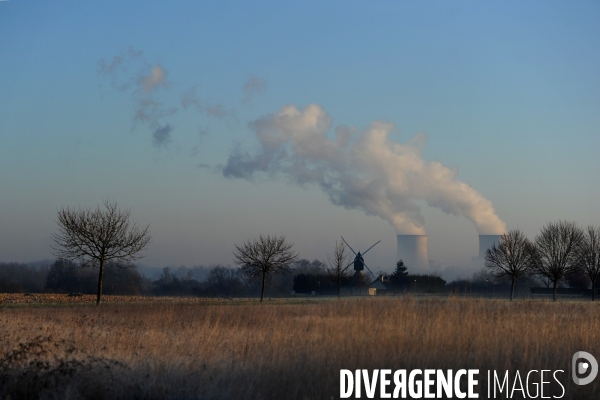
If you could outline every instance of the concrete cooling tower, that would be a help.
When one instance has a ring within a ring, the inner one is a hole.
[[[415,272],[415,270],[429,270],[428,249],[428,235],[397,235],[397,260],[402,259],[410,272]]]
[[[494,244],[498,244],[500,240],[501,236],[502,235],[479,235],[479,254],[478,258],[483,259],[481,260],[485,259],[485,256],[487,249],[491,248]]]

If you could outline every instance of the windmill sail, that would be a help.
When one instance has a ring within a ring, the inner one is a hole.
[[[361,251],[356,252],[348,243],[343,237],[341,237],[344,243],[345,243],[355,256],[354,260],[349,263],[346,269],[352,265],[354,266],[355,274],[353,280],[355,284],[359,284],[365,281],[364,271],[365,267],[374,279],[377,278],[366,264],[363,256],[376,245],[382,241],[380,240],[378,241],[361,254]]]

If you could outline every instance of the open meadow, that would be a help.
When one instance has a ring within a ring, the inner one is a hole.
[[[417,298],[408,296],[315,301],[303,300],[267,300],[261,305],[255,300],[160,299],[152,301],[108,297],[103,306],[63,304],[15,305],[4,300],[0,309],[0,398],[23,399],[37,398],[68,399],[84,398],[105,399],[121,398],[164,399],[208,398],[213,399],[339,399],[340,369],[480,369],[479,380],[484,383],[487,369],[500,371],[565,370],[559,377],[566,390],[565,398],[594,398],[600,387],[597,380],[581,388],[572,383],[570,367],[572,354],[581,349],[600,356],[600,304],[584,302],[515,301],[455,298]]]

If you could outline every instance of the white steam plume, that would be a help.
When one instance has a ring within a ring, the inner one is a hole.
[[[141,82],[143,86],[144,92],[148,93],[156,87],[165,85],[167,72],[161,65],[157,64],[157,65],[153,67],[151,71],[149,76],[141,76]]]
[[[421,152],[427,138],[425,134],[418,134],[404,145],[387,139],[387,135],[395,128],[390,123],[375,121],[363,132],[344,126],[335,127],[335,139],[330,139],[327,135],[332,126],[331,118],[319,105],[311,104],[302,109],[292,105],[282,107],[278,113],[263,117],[250,124],[260,142],[260,148],[257,154],[251,155],[239,148],[231,154],[223,171],[224,176],[252,179],[256,173],[283,174],[296,184],[317,183],[334,204],[353,209],[360,209],[370,215],[377,215],[391,223],[399,234],[424,234],[424,218],[415,200],[422,200],[446,213],[469,218],[476,226],[479,234],[501,234],[505,232],[505,225],[495,212],[491,202],[465,183],[456,179],[456,172],[437,161],[429,162],[422,159]]]

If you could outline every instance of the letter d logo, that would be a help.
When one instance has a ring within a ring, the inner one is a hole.
[[[580,385],[586,385],[592,382],[596,377],[598,373],[598,363],[596,359],[591,354],[584,351],[579,351],[574,354],[572,360],[572,377],[575,384]],[[589,376],[583,378],[579,378],[577,374],[585,374],[589,369],[590,371]],[[587,361],[578,363],[578,359],[584,359]]]

